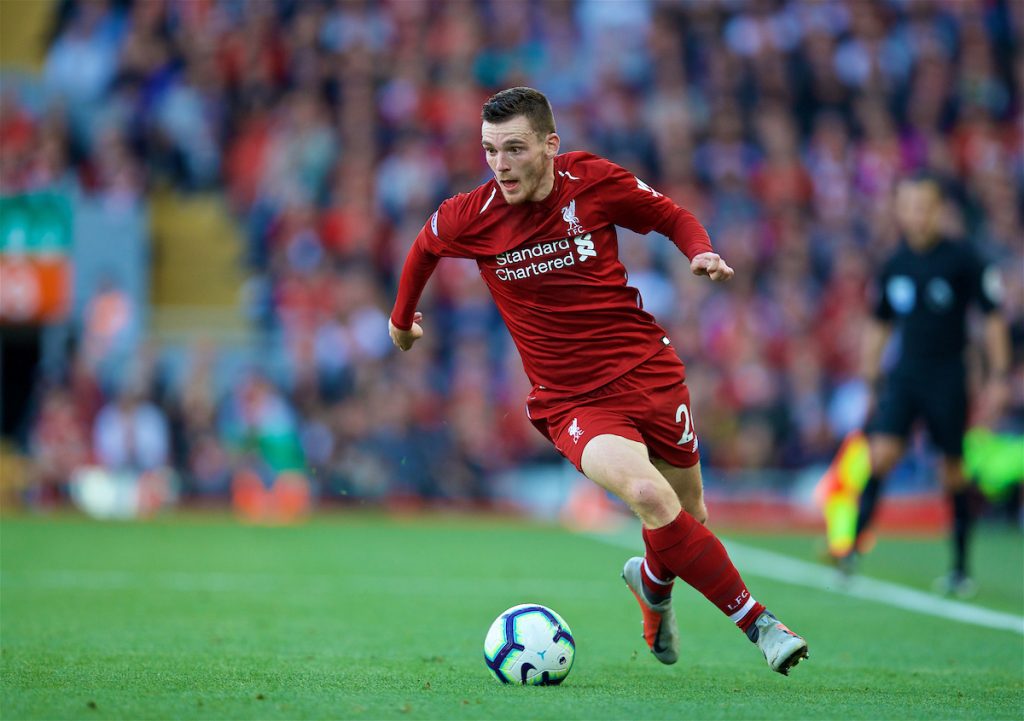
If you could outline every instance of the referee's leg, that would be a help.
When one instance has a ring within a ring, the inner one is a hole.
[[[925,421],[930,435],[943,454],[940,472],[940,481],[949,503],[951,519],[951,542],[952,560],[950,574],[940,581],[940,591],[964,597],[973,594],[974,588],[969,578],[968,552],[973,522],[970,484],[963,471],[962,460],[963,439],[966,431],[968,406],[965,371],[959,361],[940,368],[940,382],[944,392],[935,394],[925,399]]]
[[[851,564],[858,551],[863,550],[863,535],[872,523],[882,491],[885,479],[904,454],[910,429],[919,412],[915,389],[916,383],[905,375],[887,376],[878,397],[878,402],[866,429],[869,443],[870,463],[870,476],[861,493],[860,498],[853,551],[847,559],[846,570],[851,570]]]

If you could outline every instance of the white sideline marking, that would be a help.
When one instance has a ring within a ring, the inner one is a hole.
[[[823,565],[807,562],[774,552],[759,549],[736,542],[722,540],[732,559],[744,576],[758,576],[779,582],[821,590],[884,604],[917,613],[999,630],[1005,630],[1024,635],[1024,617],[940,597],[899,584],[855,575],[848,583],[841,584],[836,570]],[[640,533],[633,534],[627,539],[623,533],[609,534],[587,534],[590,538],[635,551],[643,552],[636,540]]]

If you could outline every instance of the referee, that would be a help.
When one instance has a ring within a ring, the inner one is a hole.
[[[906,178],[897,186],[895,211],[902,236],[900,247],[887,261],[877,279],[877,295],[864,344],[863,370],[874,400],[866,429],[870,447],[871,475],[861,495],[854,550],[840,565],[848,573],[852,571],[864,534],[874,517],[883,481],[903,455],[912,426],[920,420],[943,456],[939,476],[951,508],[953,559],[951,573],[940,581],[944,593],[965,597],[973,592],[966,561],[971,517],[967,482],[962,469],[963,440],[967,425],[968,399],[965,363],[968,309],[974,306],[983,314],[987,381],[981,400],[993,421],[1008,393],[1009,339],[1006,324],[999,311],[1001,288],[998,268],[985,264],[972,246],[943,237],[939,226],[945,198],[939,180],[928,176]],[[894,331],[899,345],[896,360],[883,375],[881,358]]]

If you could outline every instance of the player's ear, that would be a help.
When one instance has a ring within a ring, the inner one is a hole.
[[[545,139],[545,156],[549,159],[554,158],[558,153],[560,145],[560,139],[557,133],[549,133]]]

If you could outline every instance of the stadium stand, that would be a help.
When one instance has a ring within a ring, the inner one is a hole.
[[[543,89],[554,102],[564,149],[589,149],[612,158],[696,213],[738,275],[725,289],[692,282],[671,243],[623,232],[620,245],[633,282],[668,329],[688,366],[704,457],[714,479],[786,492],[809,466],[826,464],[845,433],[860,422],[865,395],[857,376],[857,349],[869,274],[896,241],[890,202],[894,181],[925,168],[947,178],[959,199],[948,215],[949,230],[976,244],[1005,268],[1007,314],[1015,330],[1017,392],[1006,424],[1024,426],[1021,348],[1024,338],[1024,175],[1021,32],[1024,14],[1010,2],[810,0],[737,2],[431,2],[424,0],[330,2],[183,0],[54,2],[39,73],[5,67],[0,102],[0,191],[7,195],[58,189],[75,203],[77,272],[75,305],[66,322],[46,328],[30,401],[8,431],[19,449],[32,452],[27,497],[41,503],[61,500],[74,459],[52,457],[75,452],[95,457],[91,440],[99,411],[128,384],[144,390],[166,422],[170,458],[187,498],[224,497],[242,468],[269,480],[282,470],[302,470],[320,499],[492,499],[503,473],[557,459],[521,412],[527,386],[516,355],[472,265],[445,261],[422,308],[433,333],[398,366],[385,323],[400,264],[414,236],[441,199],[486,180],[479,143],[479,106],[496,89],[525,83]],[[86,315],[102,288],[119,287],[135,319],[117,342],[101,347]],[[909,468],[904,488],[917,489],[927,469]]]

